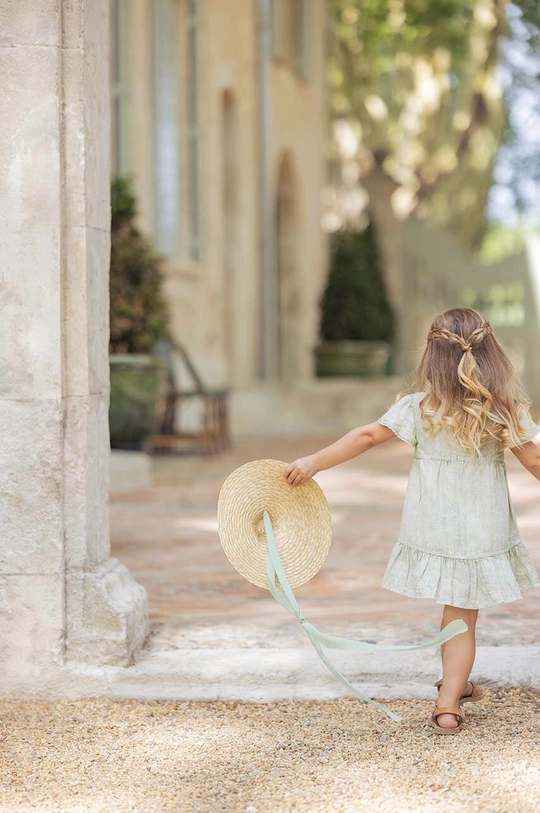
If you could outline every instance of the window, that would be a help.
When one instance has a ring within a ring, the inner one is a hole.
[[[187,33],[187,63],[186,67],[187,99],[187,140],[188,192],[188,248],[190,257],[196,261],[202,258],[202,213],[201,188],[201,144],[202,140],[200,122],[200,61],[199,46],[200,24],[200,0],[188,0]]]
[[[158,251],[166,256],[173,256],[179,251],[180,207],[180,190],[179,119],[178,103],[179,95],[178,68],[178,15],[177,0],[153,0],[152,11],[153,62],[154,132],[155,206],[155,240]]]
[[[313,37],[314,37],[312,19],[314,0],[303,0],[300,2],[299,31],[299,47],[297,65],[297,69],[303,79],[307,80],[311,79],[312,71]]]
[[[200,32],[201,0],[152,0],[153,20],[153,61],[155,204],[155,241],[159,252],[166,256],[181,256],[196,260],[202,259],[202,238],[201,153],[202,135],[200,123]]]
[[[129,150],[129,138],[128,107],[129,103],[128,28],[128,16],[126,4],[126,0],[112,0],[110,20],[110,83],[111,105],[111,170],[113,175],[124,174],[128,173],[130,169]]]
[[[285,58],[288,65],[294,69],[297,67],[299,55],[301,12],[301,4],[300,0],[288,0],[284,3],[285,11],[283,21],[284,29],[283,34],[284,42]]]
[[[286,59],[286,48],[284,36],[285,2],[285,0],[273,0],[272,5],[272,49],[274,57],[281,59]]]
[[[273,53],[275,58],[282,61],[305,79],[309,79],[310,69],[309,63],[311,51],[311,14],[314,0],[273,0],[272,15],[272,31]]]

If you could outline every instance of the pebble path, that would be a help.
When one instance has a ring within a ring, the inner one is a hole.
[[[404,717],[398,724],[352,697],[325,702],[303,701],[259,703],[227,702],[116,701],[95,698],[49,703],[0,701],[0,813],[248,813],[468,813],[537,813],[540,782],[539,740],[540,722],[540,692],[504,690],[488,692],[480,703],[466,705],[466,728],[452,736],[438,736],[426,723],[433,704],[422,700],[394,701],[389,705]]]

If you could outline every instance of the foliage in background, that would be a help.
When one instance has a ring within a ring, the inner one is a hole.
[[[162,292],[163,276],[159,266],[159,260],[150,243],[135,226],[136,202],[130,177],[118,177],[113,180],[111,190],[111,226],[110,303],[110,353],[149,353],[157,340],[169,337],[169,317],[165,299]]]
[[[484,263],[489,264],[498,262],[506,258],[517,254],[525,249],[527,238],[535,234],[540,236],[540,227],[532,228],[525,228],[521,226],[507,226],[501,223],[494,222],[490,224],[485,234],[479,254],[480,258]]]
[[[532,225],[540,223],[540,123],[540,3],[536,0],[515,0],[507,5],[508,28],[502,43],[500,72],[509,119],[504,134],[504,143],[498,153],[494,176],[494,185],[491,191],[489,212],[490,218],[500,223],[511,224],[522,222]]]
[[[335,47],[329,78],[338,154],[337,179],[345,220],[361,219],[368,203],[378,224],[386,266],[392,265],[392,245],[384,246],[384,239],[394,240],[390,221],[414,215],[431,217],[452,232],[464,246],[477,247],[485,225],[485,213],[494,162],[505,123],[502,89],[497,74],[500,36],[506,25],[505,0],[333,0]],[[347,223],[335,223],[335,228],[343,228]]]
[[[332,237],[330,271],[325,291],[321,300],[321,339],[328,341],[355,340],[391,341],[393,334],[393,317],[383,283],[374,226],[370,224],[363,232],[351,233],[336,232]]]

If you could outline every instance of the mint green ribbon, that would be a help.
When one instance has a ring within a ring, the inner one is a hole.
[[[332,673],[360,699],[374,706],[385,713],[392,719],[399,722],[402,718],[384,705],[373,700],[353,686],[325,655],[320,644],[337,649],[361,652],[415,650],[435,647],[468,630],[466,623],[460,619],[453,620],[432,639],[422,644],[410,645],[380,645],[327,635],[319,631],[314,625],[307,621],[301,612],[282,565],[275,540],[271,519],[266,509],[263,514],[263,519],[268,545],[266,561],[268,585],[272,595],[287,611],[296,616],[322,661]],[[274,583],[277,575],[283,590],[279,590]]]

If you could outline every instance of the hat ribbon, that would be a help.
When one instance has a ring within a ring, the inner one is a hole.
[[[333,675],[362,700],[374,706],[385,713],[392,719],[399,722],[402,718],[384,705],[373,700],[353,686],[326,656],[320,645],[321,643],[332,648],[351,651],[366,652],[412,650],[426,649],[439,646],[459,634],[466,632],[468,628],[463,620],[457,619],[449,623],[432,639],[421,644],[407,645],[380,645],[327,635],[321,632],[302,615],[295,596],[286,576],[279,554],[275,540],[272,523],[268,512],[264,510],[263,519],[268,545],[266,561],[268,587],[273,596],[287,611],[296,616],[322,661]],[[283,589],[278,589],[275,584],[276,574]]]

